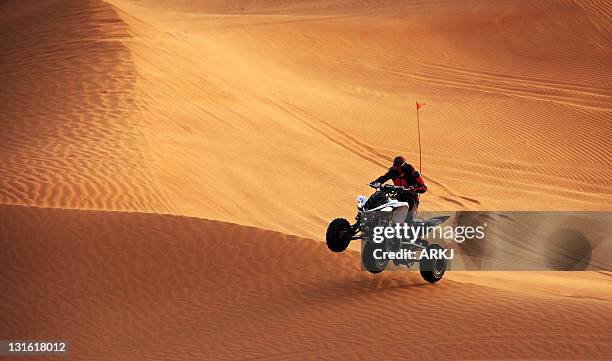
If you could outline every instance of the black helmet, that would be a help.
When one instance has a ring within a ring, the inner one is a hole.
[[[405,162],[405,161],[404,157],[400,156],[396,156],[393,161],[393,167],[398,167],[402,166]]]

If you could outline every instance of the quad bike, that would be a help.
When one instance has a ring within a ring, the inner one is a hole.
[[[347,248],[352,240],[362,240],[362,264],[370,273],[379,273],[387,267],[389,259],[380,259],[373,256],[377,250],[391,252],[406,250],[417,252],[436,250],[443,251],[443,246],[436,244],[430,244],[424,239],[409,240],[394,238],[386,238],[381,241],[375,242],[371,236],[373,227],[380,226],[393,226],[406,223],[413,227],[433,227],[446,221],[450,217],[446,216],[433,217],[425,221],[413,219],[410,207],[410,203],[397,201],[397,195],[402,192],[414,192],[412,188],[408,188],[390,185],[370,184],[376,191],[369,198],[362,195],[357,196],[357,207],[358,211],[355,223],[351,225],[348,220],[341,218],[335,219],[329,224],[326,235],[326,242],[329,249],[334,252],[342,252]],[[396,258],[392,261],[397,265],[404,265],[410,267],[414,262],[418,262],[421,275],[428,282],[435,283],[443,277],[447,267],[447,260],[443,258],[437,259],[424,258],[419,260],[415,259],[401,260]]]

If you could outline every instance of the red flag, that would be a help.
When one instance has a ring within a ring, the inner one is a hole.
[[[420,103],[416,100],[416,110],[417,126],[418,132],[419,152],[419,172],[422,173],[422,166],[421,141],[420,122],[419,118],[419,114],[418,110],[426,104],[424,103]]]

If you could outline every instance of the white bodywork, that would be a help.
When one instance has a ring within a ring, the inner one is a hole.
[[[393,223],[402,223],[404,222],[409,211],[410,205],[406,202],[401,202],[396,200],[392,200],[382,205],[372,209],[364,211],[363,208],[368,199],[369,198],[360,194],[357,198],[357,206],[359,210],[366,212],[374,212],[378,211],[385,212],[394,212],[393,217]]]
[[[395,208],[402,207],[409,207],[410,205],[406,202],[402,202],[395,200],[390,200],[389,202],[375,208],[366,211],[366,212],[379,211],[391,211]],[[362,210],[364,206],[368,199],[369,198],[363,195],[358,195],[356,199],[357,201],[357,209]]]

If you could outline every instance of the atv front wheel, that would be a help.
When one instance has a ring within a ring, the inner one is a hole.
[[[349,222],[345,219],[341,218],[337,218],[332,221],[329,225],[326,234],[326,242],[329,249],[333,252],[341,252],[345,250],[350,243],[353,233],[352,228]]]
[[[419,263],[420,273],[425,280],[430,283],[435,283],[439,281],[443,276],[446,270],[447,264],[447,260],[444,258],[437,259],[421,259]],[[426,247],[426,251],[428,255],[432,255],[431,250],[436,249],[440,251],[445,249],[443,247],[437,244],[431,244]]]

